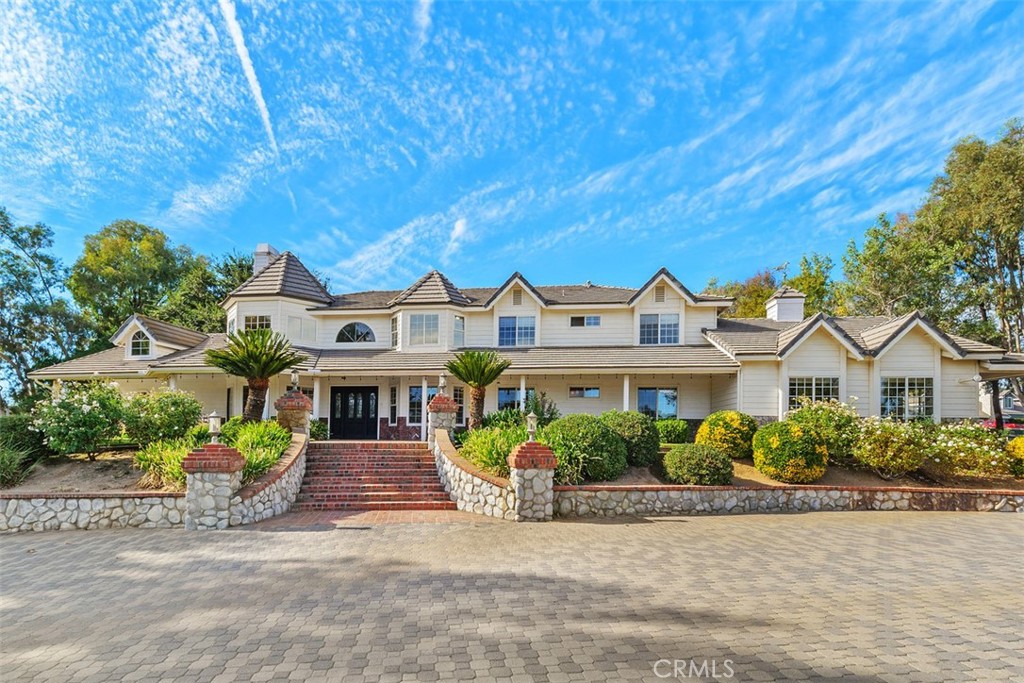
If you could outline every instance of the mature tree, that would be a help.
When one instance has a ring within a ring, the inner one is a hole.
[[[0,375],[7,388],[0,396],[0,406],[10,399],[24,399],[36,392],[26,373],[42,365],[70,358],[80,350],[90,332],[83,318],[63,295],[67,269],[51,251],[53,244],[53,231],[43,224],[15,226],[6,210],[0,206]]]
[[[130,220],[119,220],[86,237],[83,253],[73,266],[68,286],[76,301],[104,337],[112,334],[127,317],[136,312],[146,312],[162,304],[178,284],[183,274],[192,268],[194,260],[191,250],[186,247],[172,247],[166,235],[160,230]]]
[[[458,354],[446,364],[447,370],[455,377],[470,387],[470,400],[469,429],[474,429],[482,425],[486,387],[494,383],[509,366],[511,362],[493,351],[481,351],[467,350]]]
[[[280,334],[267,329],[240,331],[229,336],[226,348],[208,350],[205,355],[207,363],[232,375],[246,379],[249,390],[243,413],[243,422],[260,421],[264,410],[269,383],[271,378],[291,368],[307,357],[303,354],[293,349],[288,341]]]
[[[780,285],[783,278],[786,266],[782,265],[774,268],[767,268],[759,272],[743,281],[727,281],[721,284],[714,277],[709,281],[704,291],[709,294],[731,297],[735,299],[734,303],[723,313],[723,317],[732,318],[756,318],[765,316],[765,304],[770,296]]]
[[[215,263],[204,257],[197,257],[191,269],[184,273],[176,287],[170,292],[163,304],[149,311],[157,318],[203,332],[220,332],[224,330],[226,313],[220,304],[228,294],[252,275],[252,257],[231,253],[225,255]]]
[[[832,279],[833,260],[827,256],[814,253],[801,257],[800,270],[796,275],[786,279],[784,284],[797,290],[806,295],[804,311],[806,315],[812,315],[819,312],[829,315],[834,315],[836,310],[836,284]]]

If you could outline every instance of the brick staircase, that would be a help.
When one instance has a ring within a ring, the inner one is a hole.
[[[307,453],[306,472],[294,510],[303,511],[328,510],[453,510],[457,507],[449,498],[439,480],[434,460],[425,443],[394,441],[370,442],[327,441],[310,443]]]

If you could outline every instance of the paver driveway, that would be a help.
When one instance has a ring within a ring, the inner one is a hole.
[[[824,514],[634,520],[629,523],[561,522],[538,525],[491,523],[313,525],[299,532],[280,524],[234,531],[198,533],[134,530],[29,534],[1,538],[2,576],[0,680],[269,680],[661,680],[673,667],[658,660],[681,660],[688,675],[690,659],[716,666],[717,680],[987,681],[1024,680],[1024,603],[1020,585],[1024,542],[1024,516],[1005,514],[908,513],[828,513]]]

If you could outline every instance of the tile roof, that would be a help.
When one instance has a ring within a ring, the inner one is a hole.
[[[29,376],[35,379],[61,378],[70,376],[81,377],[96,375],[122,376],[145,375],[148,371],[154,360],[135,360],[126,358],[124,346],[108,349],[29,372]]]
[[[176,346],[191,347],[202,342],[207,338],[206,334],[140,314],[136,314],[132,317],[138,320],[143,327],[151,334],[158,343]]]
[[[452,304],[462,306],[469,304],[470,300],[444,275],[436,270],[432,270],[418,280],[412,285],[388,302],[388,306],[402,304]]]
[[[332,296],[327,292],[319,281],[302,263],[293,253],[285,251],[261,270],[229,294],[228,297],[267,296],[285,296],[309,301],[321,304],[331,304]]]

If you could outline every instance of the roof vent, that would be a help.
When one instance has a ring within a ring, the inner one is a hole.
[[[655,303],[665,303],[666,291],[664,285],[657,285],[654,290],[654,299]]]
[[[522,305],[522,295],[523,293],[521,289],[517,288],[512,291],[512,303],[514,306],[518,306]]]

